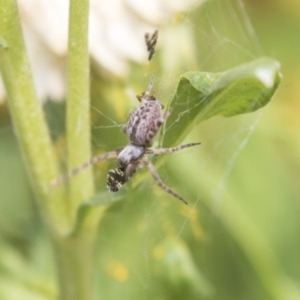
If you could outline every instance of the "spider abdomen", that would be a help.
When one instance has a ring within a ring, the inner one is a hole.
[[[132,144],[149,147],[152,145],[152,140],[159,130],[163,122],[163,117],[161,109],[161,104],[154,98],[149,98],[144,100],[137,108],[133,110],[129,116],[127,124],[123,129],[125,133],[128,137]]]

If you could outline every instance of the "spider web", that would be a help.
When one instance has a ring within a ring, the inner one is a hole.
[[[96,288],[103,299],[202,299],[202,295],[210,295],[209,299],[245,299],[245,291],[230,294],[237,286],[245,288],[242,278],[247,276],[236,265],[245,263],[238,254],[242,252],[251,263],[253,258],[247,251],[247,240],[260,245],[258,251],[264,251],[264,242],[253,236],[253,226],[249,230],[247,214],[241,209],[243,192],[239,191],[239,160],[265,110],[229,118],[215,117],[194,127],[182,143],[201,142],[201,146],[184,150],[167,156],[163,164],[157,170],[163,182],[188,201],[190,206],[184,205],[158,187],[147,170],[139,170],[118,194],[122,200],[110,206],[99,227],[99,246],[97,250],[97,268]],[[125,123],[130,110],[138,105],[135,95],[144,91],[151,76],[155,75],[155,96],[167,107],[170,96],[174,91],[180,75],[188,71],[220,72],[262,56],[263,52],[256,36],[246,9],[242,0],[208,0],[205,4],[178,15],[159,28],[157,51],[151,63],[144,66],[132,64],[124,88],[124,80],[93,77],[91,112],[92,116],[92,134],[93,154],[104,153],[129,143],[121,129]],[[48,121],[52,124],[52,134],[57,149],[64,153],[65,145],[63,131],[65,114],[62,108],[54,109],[47,110]],[[106,176],[108,168],[115,168],[115,161],[108,161],[94,166],[98,197],[110,199],[106,187]],[[11,211],[28,219],[32,227],[21,233],[18,227],[7,226],[7,232],[16,231],[17,240],[36,233],[36,223],[32,224],[32,217],[27,208],[13,203]],[[21,194],[30,198],[27,185],[23,183],[25,176],[18,177],[7,171],[4,175],[7,182],[12,178],[15,186],[23,187]],[[45,246],[38,246],[38,257],[43,257],[41,265],[45,266]],[[1,140],[5,140],[10,129],[0,130]],[[189,110],[182,110],[181,116],[189,115]],[[158,135],[152,147],[158,147]],[[38,232],[43,238],[42,245],[47,234]],[[18,149],[14,143],[9,149]],[[251,299],[269,299],[255,296]],[[230,273],[217,274],[230,269]],[[52,280],[47,272],[47,282]],[[150,159],[155,166],[156,158]],[[12,151],[6,150],[8,158]],[[2,169],[11,170],[11,165]],[[25,172],[16,168],[18,173]],[[23,268],[30,269],[25,263]],[[20,199],[18,195],[10,197]],[[234,259],[228,259],[234,253]],[[268,261],[268,254],[263,259]]]
[[[165,273],[159,268],[163,264],[165,269],[172,268],[172,263],[165,262],[167,255],[173,255],[184,263],[189,264],[190,256],[186,253],[193,253],[196,258],[200,260],[197,249],[205,240],[214,238],[215,222],[225,222],[226,217],[222,211],[223,207],[229,199],[230,189],[234,183],[231,175],[239,156],[249,140],[262,114],[257,113],[230,118],[215,117],[193,128],[185,142],[202,142],[201,148],[193,148],[169,155],[165,163],[158,170],[162,180],[170,187],[189,201],[189,207],[185,207],[171,196],[160,190],[150,176],[141,170],[142,180],[138,179],[138,174],[126,188],[127,200],[114,206],[102,223],[100,238],[102,250],[99,256],[99,265],[106,265],[109,260],[115,267],[109,265],[106,270],[116,281],[107,291],[111,299],[120,297],[127,298],[134,296],[148,299],[159,298],[162,287],[154,278],[153,269],[158,267],[158,276],[164,277]],[[227,0],[223,1],[211,1],[199,8],[190,10],[180,21],[160,29],[158,54],[160,61],[159,67],[153,72],[150,65],[144,72],[144,89],[147,85],[149,77],[154,73],[156,77],[156,96],[166,106],[180,75],[186,71],[197,70],[213,72],[220,72],[242,63],[247,62],[263,55],[243,2],[238,0],[234,1]],[[112,130],[123,125],[126,121],[120,123],[111,118],[108,113],[97,110],[108,121],[106,125],[94,126],[94,142],[96,146],[102,146],[99,132]],[[116,271],[123,270],[128,276],[126,294],[118,282]],[[135,107],[134,93],[141,94],[128,82],[127,96],[131,107]],[[206,280],[200,281],[202,285],[199,292],[205,294],[209,289],[209,284]],[[116,136],[116,146],[127,144],[122,134]],[[180,243],[184,240],[189,244],[189,251]],[[194,270],[190,272],[197,278],[202,275]],[[188,255],[181,256],[180,250]],[[152,64],[159,58],[154,57]],[[136,66],[132,72],[137,72]]]
[[[211,293],[210,278],[215,275],[203,261],[216,259],[207,249],[214,249],[214,241],[219,233],[215,224],[221,224],[227,234],[239,244],[238,238],[231,230],[232,223],[227,219],[233,217],[227,206],[237,208],[230,201],[235,198],[231,194],[235,192],[236,180],[232,175],[239,156],[249,140],[262,114],[261,112],[229,118],[215,117],[194,127],[183,143],[202,142],[200,147],[191,148],[172,154],[168,154],[164,164],[159,167],[158,172],[163,182],[189,202],[188,208],[158,187],[147,170],[139,170],[120,192],[123,201],[114,204],[110,207],[100,225],[99,237],[97,282],[101,283],[98,292],[106,299],[131,299],[135,297],[139,299],[165,299],[164,294],[171,298],[188,298],[186,294],[188,290],[199,296]],[[115,80],[111,88],[103,78],[93,80],[91,109],[92,115],[92,134],[93,154],[104,153],[125,145],[129,142],[121,129],[126,122],[129,111],[138,105],[135,95],[140,94],[146,89],[151,75],[155,75],[155,95],[167,109],[169,99],[177,84],[179,76],[188,71],[222,72],[242,63],[247,62],[263,55],[242,0],[214,0],[181,15],[178,21],[162,26],[159,31],[157,52],[150,64],[145,66],[133,65],[125,86],[125,93],[123,82]],[[97,195],[105,198],[109,196],[106,187],[106,173],[109,168],[115,168],[115,161],[98,163],[94,169],[97,188]],[[188,289],[180,286],[186,279],[188,283]],[[158,135],[154,142],[153,148],[158,147]],[[180,112],[182,116],[188,115],[189,110]]]

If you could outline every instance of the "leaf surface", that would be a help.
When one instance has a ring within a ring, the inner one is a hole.
[[[279,62],[271,58],[264,57],[236,67],[221,73],[197,72],[188,72],[180,76],[178,85],[169,103],[172,112],[165,125],[161,138],[163,146],[166,147],[180,143],[187,135],[190,131],[192,127],[207,119],[218,115],[228,117],[253,112],[265,106],[272,98],[280,82],[281,75]]]

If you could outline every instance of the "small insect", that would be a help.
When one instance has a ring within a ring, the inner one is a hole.
[[[157,42],[158,36],[158,30],[156,30],[152,35],[151,37],[149,33],[146,33],[145,36],[145,40],[147,48],[148,54],[149,52],[148,60],[150,61],[152,58],[155,52],[155,47]]]
[[[94,157],[58,178],[51,180],[50,185],[57,186],[87,167],[99,161],[104,161],[110,159],[117,159],[117,168],[109,170],[107,176],[107,187],[110,192],[117,192],[133,175],[137,169],[144,166],[148,169],[159,187],[176,198],[187,204],[187,201],[162,182],[154,167],[145,155],[158,155],[175,152],[183,149],[189,147],[200,145],[200,143],[192,143],[170,148],[166,148],[150,149],[154,137],[158,132],[161,126],[170,114],[168,110],[163,116],[162,111],[162,107],[160,103],[155,97],[150,95],[151,90],[154,82],[154,77],[153,75],[146,90],[142,95],[137,97],[141,104],[129,114],[127,124],[123,127],[123,131],[127,136],[130,141],[128,145],[107,153],[100,155]]]

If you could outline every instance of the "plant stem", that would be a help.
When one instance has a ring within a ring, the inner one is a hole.
[[[69,222],[64,201],[65,195],[63,187],[51,190],[49,186],[49,181],[59,175],[58,163],[52,147],[51,141],[41,106],[36,96],[23,39],[16,2],[12,0],[0,0],[0,31],[2,40],[5,42],[5,46],[0,46],[0,67],[4,84],[7,94],[7,98],[15,130],[36,197],[37,202],[45,222],[53,233],[64,233],[69,231]]]
[[[65,300],[88,300],[92,299],[92,283],[94,250],[97,233],[97,226],[104,209],[103,207],[97,208],[87,208],[84,213],[81,220],[77,223],[78,210],[83,200],[91,197],[94,193],[94,189],[92,169],[88,168],[69,180],[69,201],[68,201],[73,227],[73,231],[71,235],[67,237],[54,237],[56,248],[56,254],[59,272],[60,299]],[[69,21],[69,34],[67,72],[67,82],[68,86],[67,101],[67,139],[68,161],[68,169],[71,169],[85,161],[91,157],[90,140],[90,92],[89,75],[90,71],[89,62],[88,39],[88,22],[89,0],[70,0]]]
[[[80,222],[76,222],[77,211],[81,201],[91,196],[94,192],[92,173],[91,169],[85,171],[71,180],[69,200],[68,202],[64,187],[50,189],[49,184],[50,180],[60,175],[57,159],[53,150],[50,137],[41,106],[36,97],[23,40],[16,2],[12,0],[0,0],[0,31],[1,35],[0,52],[0,67],[8,97],[9,104],[14,126],[36,195],[37,202],[45,222],[50,230],[55,246],[59,277],[59,299],[86,300],[91,300],[92,267],[94,249],[97,232],[97,225],[105,208],[87,208],[82,215]],[[68,96],[67,121],[69,168],[87,160],[90,156],[89,81],[89,60],[87,38],[88,10],[88,1],[72,0],[70,7],[70,33],[68,63]]]
[[[59,277],[59,284],[60,300],[88,300],[92,299],[92,292],[91,288],[92,286],[93,268],[94,248],[97,232],[96,228],[87,231],[81,231],[69,237],[55,240],[56,248],[56,257],[59,268],[58,267]]]
[[[89,0],[70,0],[69,19],[69,36],[67,66],[67,83],[68,87],[67,98],[67,139],[68,161],[68,168],[71,169],[89,159],[91,155],[90,142],[90,95],[89,74],[90,70],[89,65],[88,36],[88,22]],[[69,200],[72,219],[75,220],[78,207],[83,200],[92,196],[94,192],[92,168],[88,168],[79,174],[70,179],[69,186]]]

